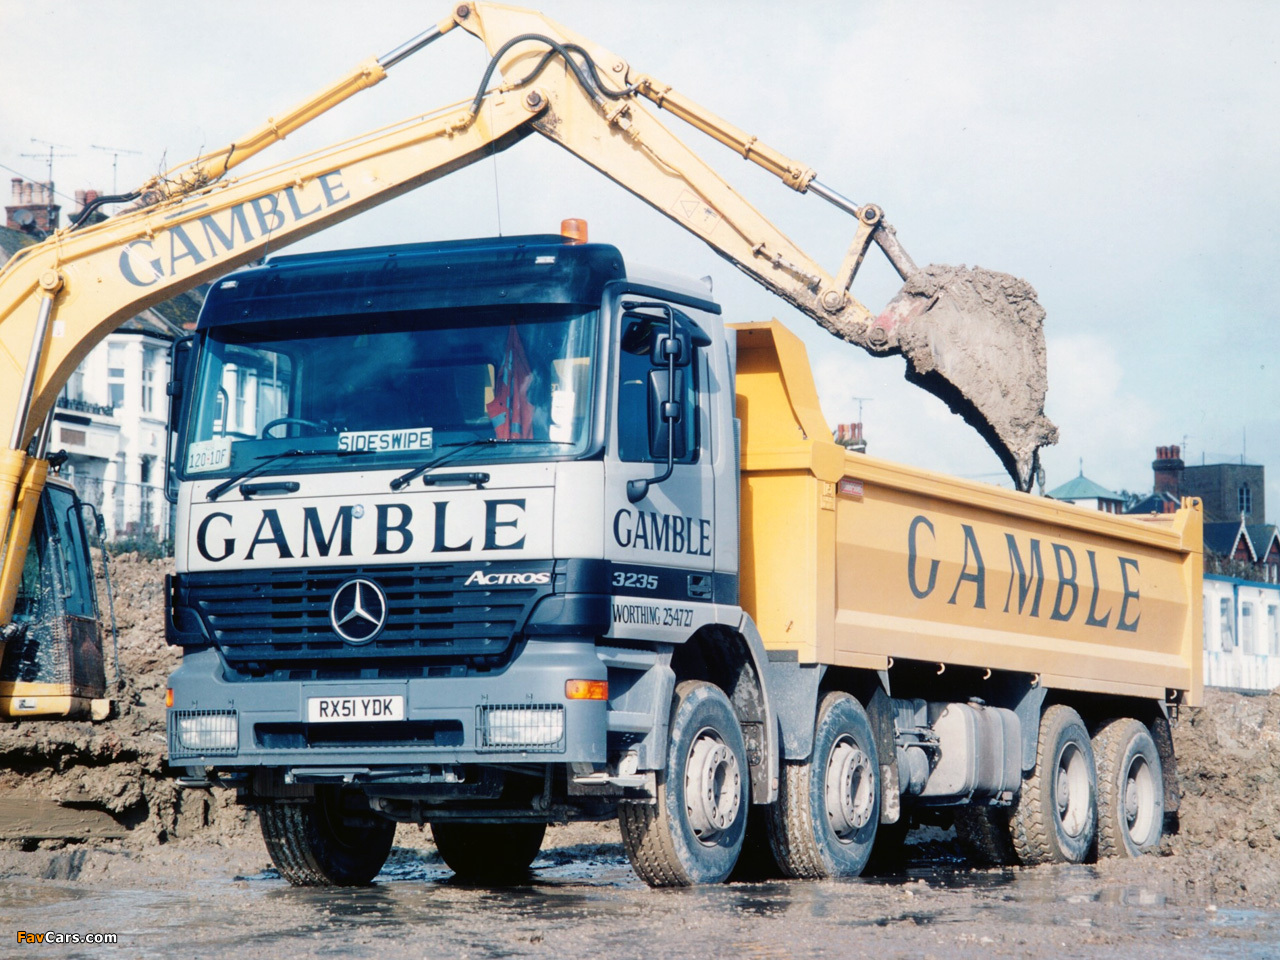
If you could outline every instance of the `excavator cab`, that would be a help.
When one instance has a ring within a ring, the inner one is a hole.
[[[88,538],[81,503],[71,484],[51,476],[43,491],[15,605],[12,630],[0,662],[0,716],[11,718],[54,717],[103,719],[108,711],[102,640]]]

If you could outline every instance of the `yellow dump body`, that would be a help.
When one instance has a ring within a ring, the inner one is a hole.
[[[1200,502],[1187,499],[1177,513],[1147,518],[1121,517],[848,452],[834,442],[823,419],[804,347],[795,336],[776,322],[737,326],[737,414],[742,422],[742,516],[741,599],[770,649],[795,649],[801,661],[885,670],[894,658],[1035,674],[1045,687],[1163,699],[1169,691],[1181,691],[1183,704],[1197,705],[1201,697],[1202,516]]]

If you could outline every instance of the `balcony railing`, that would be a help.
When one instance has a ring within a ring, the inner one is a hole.
[[[91,403],[83,400],[58,396],[56,403],[56,407],[77,412],[93,414],[109,417],[114,416],[114,407]]]

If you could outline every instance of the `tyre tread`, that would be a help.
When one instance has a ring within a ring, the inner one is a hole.
[[[374,859],[384,844],[385,849],[371,874],[368,869],[374,860],[343,864],[328,850],[331,840],[318,826],[319,799],[300,802],[267,802],[256,805],[260,828],[268,852],[281,877],[294,886],[309,887],[357,885],[369,882],[382,866],[394,837],[394,824],[387,822],[379,826],[379,836],[371,840],[362,852]]]
[[[1053,790],[1053,778],[1056,772],[1055,760],[1047,757],[1053,745],[1047,742],[1062,726],[1073,723],[1084,729],[1082,720],[1072,707],[1055,703],[1046,709],[1041,718],[1037,738],[1036,764],[1030,776],[1024,779],[1020,793],[1010,813],[1010,832],[1013,848],[1021,865],[1032,865],[1066,861],[1065,852],[1059,848],[1053,814],[1046,812],[1045,801],[1054,799],[1046,793]],[[1092,752],[1091,742],[1085,729],[1083,744]],[[1095,806],[1094,815],[1096,835],[1096,778],[1095,774]]]
[[[1134,718],[1119,718],[1105,723],[1092,740],[1098,779],[1098,827],[1097,836],[1098,858],[1134,856],[1121,832],[1121,818],[1115,815],[1116,806],[1123,802],[1120,796],[1112,793],[1118,771],[1117,763],[1123,759],[1124,747],[1136,734],[1146,733],[1154,748],[1154,740],[1144,724]],[[1157,789],[1163,789],[1163,777],[1157,775]],[[1162,815],[1156,819],[1158,825],[1163,819]]]
[[[668,887],[688,885],[688,881],[668,831],[661,822],[662,817],[660,813],[665,801],[665,787],[660,784],[657,803],[623,803],[619,805],[619,820],[623,845],[634,871],[651,887]]]

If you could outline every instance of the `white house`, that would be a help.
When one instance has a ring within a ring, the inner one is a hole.
[[[1203,589],[1204,683],[1208,686],[1268,692],[1280,685],[1280,585],[1215,575],[1205,575]]]

